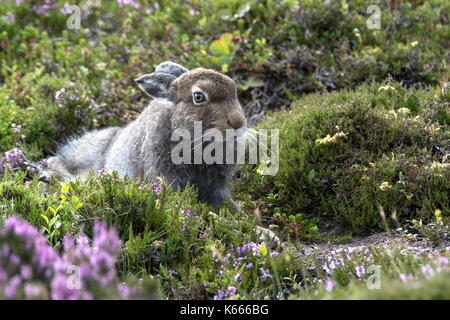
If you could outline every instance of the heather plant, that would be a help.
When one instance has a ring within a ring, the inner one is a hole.
[[[90,299],[124,299],[144,297],[141,293],[141,287],[128,286],[117,279],[115,268],[115,264],[120,248],[120,243],[117,233],[113,230],[108,230],[104,224],[100,223],[95,224],[92,245],[86,236],[81,235],[75,240],[68,235],[64,238],[64,250],[61,254],[50,246],[41,232],[24,221],[12,216],[6,220],[0,234],[0,296],[9,299],[44,299],[49,298],[57,300]]]
[[[259,207],[273,212],[273,216],[287,231],[291,230],[303,238],[315,238],[317,234],[311,224],[302,222],[309,219],[313,224],[318,224],[317,217],[321,216],[319,229],[326,226],[327,221],[341,221],[343,227],[349,228],[355,233],[363,233],[374,226],[385,230],[385,224],[380,215],[380,209],[387,213],[389,226],[395,228],[396,223],[419,218],[427,222],[434,221],[434,210],[441,210],[443,217],[448,216],[448,151],[447,98],[437,95],[432,91],[411,90],[400,84],[388,79],[385,85],[364,86],[356,91],[339,92],[324,96],[320,94],[310,95],[294,103],[289,112],[278,112],[270,116],[267,122],[261,123],[261,129],[280,125],[280,171],[278,175],[261,177],[256,174],[258,166],[248,166],[242,170],[241,178],[235,185],[236,192],[246,192],[245,201],[254,201]]]
[[[67,23],[74,15],[70,1],[0,1],[0,221],[0,297],[11,299],[115,299],[148,298],[183,299],[313,299],[448,298],[448,242],[449,120],[448,59],[449,1],[295,1],[291,0],[225,1],[76,1],[80,12],[80,25]],[[155,183],[106,173],[80,181],[38,182],[39,171],[60,142],[85,130],[124,125],[137,117],[149,101],[134,84],[134,79],[168,59],[192,69],[200,66],[224,72],[237,81],[239,97],[250,123],[258,128],[280,129],[280,172],[275,176],[263,176],[264,166],[250,165],[240,168],[233,185],[233,197],[242,209],[239,213],[228,203],[216,209],[198,201],[195,188],[173,191],[168,180]],[[367,28],[367,6],[379,5],[381,30]],[[392,244],[386,247],[371,238],[361,245],[360,240],[372,234]],[[380,289],[369,290],[375,275],[380,275]]]

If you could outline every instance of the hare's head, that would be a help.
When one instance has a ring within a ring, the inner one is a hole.
[[[189,71],[183,67],[171,62],[164,62],[157,67],[154,73],[145,75],[135,80],[142,90],[153,98],[169,100],[174,104],[173,117],[173,124],[176,128],[192,130],[195,121],[202,121],[202,130],[214,129],[218,129],[225,138],[227,129],[235,130],[237,136],[243,134],[246,128],[246,120],[241,106],[238,100],[236,87],[234,81],[227,76],[213,70],[200,68]]]

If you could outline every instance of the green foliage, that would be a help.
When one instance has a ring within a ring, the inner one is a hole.
[[[309,95],[294,103],[289,111],[274,113],[259,128],[278,129],[280,136],[280,170],[275,176],[260,176],[255,174],[256,166],[245,166],[235,186],[236,193],[247,192],[260,207],[265,208],[276,218],[302,214],[309,218],[320,217],[323,224],[331,219],[340,221],[357,233],[362,233],[373,227],[385,227],[379,212],[381,208],[389,214],[396,212],[396,218],[403,222],[407,219],[417,219],[434,220],[434,209],[440,209],[446,217],[450,211],[448,200],[449,180],[448,160],[449,132],[447,123],[448,111],[446,98],[433,97],[433,92],[407,89],[398,83],[384,85],[363,86],[355,90],[348,90],[337,93]],[[429,116],[437,109],[443,109],[441,117]],[[299,235],[308,230],[300,228]],[[304,239],[314,235],[303,234]]]
[[[377,249],[347,256],[332,275],[324,271],[325,264],[320,254],[302,255],[292,249],[297,240],[348,242],[354,234],[393,227],[406,239],[427,238],[438,244],[448,235],[448,186],[449,97],[447,71],[449,27],[447,22],[448,0],[404,2],[397,6],[388,1],[374,1],[381,8],[381,30],[367,29],[367,1],[260,0],[256,1],[178,1],[140,2],[140,8],[111,1],[99,8],[89,1],[78,1],[83,8],[80,29],[67,29],[68,14],[61,11],[69,1],[51,2],[55,7],[40,13],[35,10],[43,1],[29,0],[16,5],[16,1],[0,1],[0,221],[12,215],[19,215],[43,231],[49,244],[61,251],[64,235],[83,233],[91,237],[94,221],[103,220],[119,231],[122,249],[116,268],[122,279],[144,278],[143,286],[156,286],[148,292],[159,292],[151,298],[196,299],[226,298],[230,299],[337,298],[448,298],[447,270],[429,279],[422,277],[422,266],[429,264],[438,270],[434,257],[410,255],[396,247],[389,252]],[[137,116],[148,101],[133,82],[134,77],[154,71],[156,64],[170,59],[189,68],[206,67],[224,71],[238,82],[240,99],[248,112],[253,103],[269,110],[292,104],[287,110],[271,113],[258,127],[280,130],[280,170],[276,176],[262,176],[255,171],[262,166],[247,166],[241,169],[233,186],[234,198],[240,200],[245,212],[238,213],[227,203],[218,210],[198,201],[193,187],[176,193],[163,180],[159,186],[106,174],[84,181],[40,183],[31,162],[47,157],[64,140],[87,129],[124,125]],[[361,278],[354,269],[360,265],[366,269],[373,264],[382,266],[383,286],[382,291],[366,289],[367,275]],[[285,242],[282,246],[272,245],[255,232],[255,226],[268,223]],[[3,155],[14,147],[24,151],[23,162],[9,171],[3,168]],[[423,290],[399,282],[399,275],[412,274]],[[336,282],[335,289],[328,293],[323,286],[327,280]],[[327,90],[344,89],[332,94]],[[440,252],[448,256],[448,247]],[[303,93],[320,92],[302,97]]]
[[[384,79],[388,73],[409,83],[435,84],[448,69],[446,62],[446,41],[449,31],[448,24],[443,23],[450,6],[447,1],[419,2],[414,8],[408,1],[394,8],[384,1],[375,2],[381,9],[381,30],[367,28],[367,1],[210,1],[160,1],[158,6],[142,2],[139,10],[130,5],[121,6],[114,1],[100,7],[82,2],[80,29],[69,30],[66,25],[68,15],[60,11],[69,2],[58,2],[54,8],[37,13],[35,7],[41,5],[39,1],[24,1],[18,7],[13,0],[0,3],[0,84],[0,134],[1,148],[6,149],[13,144],[6,129],[11,120],[23,126],[28,138],[47,154],[54,149],[55,144],[76,131],[77,124],[89,128],[123,124],[147,103],[132,81],[139,75],[150,72],[158,63],[170,59],[189,67],[213,67],[228,73],[240,82],[241,96],[244,104],[252,100],[251,89],[264,87],[264,93],[282,100],[277,103],[267,103],[268,108],[279,107],[303,93],[318,90],[354,87],[362,82]],[[59,108],[54,99],[54,94],[64,86],[71,87],[76,85],[81,94],[100,105],[99,111],[87,115],[86,119],[74,125],[73,112]]]

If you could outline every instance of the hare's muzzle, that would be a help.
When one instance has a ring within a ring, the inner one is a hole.
[[[228,123],[231,127],[235,129],[239,129],[243,127],[245,125],[246,121],[244,116],[241,112],[235,111],[233,112],[232,112],[227,115],[227,119]]]

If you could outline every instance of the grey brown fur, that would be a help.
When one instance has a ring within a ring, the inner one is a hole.
[[[145,176],[149,178],[164,177],[176,189],[185,187],[188,182],[198,189],[199,197],[217,207],[226,199],[230,197],[229,187],[235,172],[235,165],[229,164],[185,164],[177,165],[172,162],[171,155],[172,148],[179,142],[171,142],[172,132],[177,129],[188,129],[192,134],[194,121],[202,121],[203,131],[213,128],[219,129],[224,135],[226,129],[235,129],[243,134],[246,128],[246,121],[240,104],[237,97],[234,81],[228,77],[213,70],[200,68],[190,71],[172,62],[164,62],[156,68],[155,73],[145,75],[135,80],[140,88],[154,99],[136,120],[122,128],[114,127],[88,132],[78,138],[73,139],[58,149],[57,154],[49,159],[49,167],[43,174],[43,180],[47,181],[50,176],[63,177],[68,179],[85,178],[90,170],[97,176],[102,168],[107,172],[116,171],[123,176]],[[197,87],[207,94],[209,100],[201,105],[194,105],[192,87]]]

